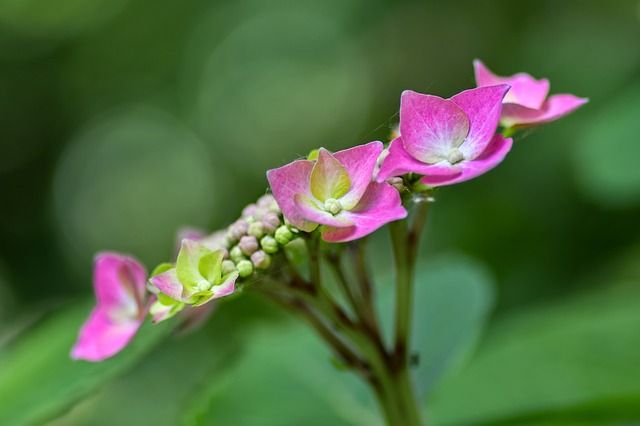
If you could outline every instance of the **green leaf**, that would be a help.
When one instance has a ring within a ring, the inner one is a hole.
[[[87,303],[66,307],[55,314],[48,317],[11,344],[0,351],[0,419],[0,424],[16,426],[31,424],[39,424],[66,409],[79,399],[134,364],[155,344],[166,335],[169,327],[145,325],[134,339],[131,345],[115,357],[100,363],[93,363],[71,360],[69,354],[81,325],[90,312]]]
[[[476,261],[460,255],[445,255],[431,261],[419,261],[416,267],[413,326],[411,349],[412,355],[416,355],[418,364],[414,369],[413,375],[417,391],[422,396],[428,393],[439,380],[450,371],[459,365],[474,346],[485,325],[493,304],[494,294],[492,279],[484,267]],[[386,337],[390,342],[393,326],[394,298],[394,285],[388,276],[381,291],[380,311],[382,315]]]
[[[302,323],[285,323],[272,327],[263,327],[253,330],[248,337],[249,345],[246,352],[238,361],[237,367],[225,376],[226,380],[215,382],[185,414],[185,424],[193,426],[200,425],[225,425],[240,424],[244,426],[321,425],[379,425],[379,416],[372,407],[371,396],[365,384],[351,372],[340,371],[332,366],[330,353],[312,333]]]
[[[545,306],[503,321],[484,342],[471,362],[457,375],[438,388],[428,406],[431,420],[438,424],[470,424],[502,422],[509,424],[538,419],[591,420],[597,418],[609,420],[640,418],[640,370],[637,365],[640,358],[640,286],[638,282],[629,282],[551,306]]]

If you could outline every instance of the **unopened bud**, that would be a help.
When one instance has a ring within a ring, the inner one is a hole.
[[[259,246],[256,237],[252,236],[243,236],[240,240],[238,245],[244,255],[249,256],[257,250]]]
[[[396,188],[399,192],[404,192],[402,191],[406,190],[406,186],[404,184],[404,180],[400,177],[394,177],[387,179],[387,183]]]
[[[265,236],[260,240],[260,244],[263,251],[270,254],[276,253],[279,249],[279,247],[278,243],[275,238],[274,238],[270,236]]]
[[[238,271],[239,276],[244,278],[250,276],[253,272],[253,265],[251,261],[245,259],[240,261],[236,264],[236,267]]]
[[[259,250],[251,255],[251,261],[256,269],[266,269],[270,266],[271,262],[271,257],[263,251]]]
[[[229,240],[234,242],[239,240],[242,236],[246,234],[249,225],[247,221],[242,219],[240,219],[229,226],[227,236]]]
[[[236,266],[234,262],[230,260],[224,260],[221,265],[221,270],[223,275],[226,275],[235,271],[236,271]]]
[[[235,245],[230,251],[230,256],[231,260],[237,263],[237,262],[244,259],[244,256],[241,249],[238,245]]]
[[[288,243],[293,238],[293,234],[287,225],[283,225],[278,228],[277,229],[275,233],[275,238],[278,243],[282,245],[284,245]]]
[[[249,217],[254,216],[257,208],[257,205],[252,203],[252,204],[247,205],[242,211],[242,217],[245,218]]]
[[[263,221],[257,221],[250,224],[247,232],[249,236],[253,236],[257,238],[261,238],[264,234],[265,233],[264,226],[262,222]]]

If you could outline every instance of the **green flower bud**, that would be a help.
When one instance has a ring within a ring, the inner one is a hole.
[[[262,250],[266,253],[272,254],[277,252],[279,250],[279,246],[278,243],[275,238],[274,238],[270,236],[266,236],[261,239],[260,243]]]
[[[282,245],[284,245],[288,243],[293,238],[293,234],[287,225],[282,225],[276,230],[275,234],[275,238],[278,243]]]
[[[238,269],[239,276],[245,278],[249,276],[253,273],[253,263],[250,261],[245,259],[238,262],[236,265],[237,271]]]
[[[264,234],[265,232],[263,223],[261,221],[257,221],[250,224],[247,233],[251,236],[253,236],[257,238],[261,238]]]
[[[237,263],[245,258],[242,252],[242,251],[238,245],[235,245],[230,251],[230,256],[231,260]]]
[[[224,260],[221,265],[221,270],[223,275],[226,275],[235,271],[236,271],[236,266],[234,262],[230,260]]]

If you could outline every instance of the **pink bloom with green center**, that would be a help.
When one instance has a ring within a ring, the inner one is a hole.
[[[94,285],[97,303],[89,318],[81,328],[78,339],[72,350],[71,355],[72,359],[81,359],[89,361],[99,361],[112,356],[124,348],[134,336],[142,323],[146,314],[148,302],[145,291],[145,284],[148,277],[143,266],[133,258],[115,253],[102,253],[96,256],[94,267]]]
[[[506,77],[494,75],[479,59],[473,62],[477,87],[489,86],[500,84],[507,84],[512,87],[505,96],[501,122],[504,127],[528,127],[554,121],[572,112],[586,103],[588,99],[575,96],[571,94],[557,94],[548,97],[549,83],[547,79],[537,79],[526,73],[519,73]]]
[[[466,90],[448,99],[406,90],[401,96],[399,136],[391,142],[388,155],[384,160],[377,176],[377,181],[383,181],[391,177],[412,173],[423,175],[421,182],[430,186],[440,186],[454,184],[474,178],[492,169],[502,161],[511,148],[512,140],[495,133],[498,125],[502,108],[502,100],[509,88],[507,84]]]
[[[373,142],[333,153],[323,148],[318,149],[316,159],[298,160],[279,168],[267,171],[267,177],[274,195],[287,221],[303,231],[310,232],[320,225],[322,238],[329,242],[344,242],[360,238],[373,232],[388,222],[405,218],[407,213],[402,205],[398,191],[387,183],[371,182],[377,160],[383,149],[382,142]]]
[[[157,300],[150,309],[154,322],[162,321],[171,317],[184,308],[185,305],[200,306],[214,299],[229,295],[235,291],[235,282],[238,277],[238,273],[234,272],[227,274],[222,274],[222,266],[225,250],[221,249],[214,250],[199,242],[192,240],[184,239],[177,257],[175,267],[171,264],[163,264],[158,266],[149,280],[153,290],[157,292]]]

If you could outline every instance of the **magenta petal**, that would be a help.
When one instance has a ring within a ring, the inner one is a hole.
[[[177,301],[184,301],[183,292],[184,288],[178,279],[176,269],[172,268],[160,274],[153,276],[149,280],[153,286],[166,295]]]
[[[500,85],[481,87],[464,91],[452,97],[451,100],[466,113],[470,123],[469,132],[465,141],[460,147],[460,150],[464,155],[467,160],[473,159],[480,155],[491,141],[494,135],[499,122],[502,109],[502,101],[510,86],[502,84]]]
[[[589,101],[587,98],[582,98],[569,94],[557,94],[549,97],[540,110],[526,108],[522,106],[513,104],[504,104],[502,122],[507,127],[513,126],[524,127],[550,122],[558,119],[572,112]]]
[[[400,134],[402,138],[405,150],[414,158],[426,163],[435,163],[448,158],[451,149],[459,147],[464,141],[469,131],[469,121],[465,112],[452,101],[435,96],[421,94],[411,91],[404,91],[401,96],[400,119]]]
[[[136,333],[142,322],[142,318],[134,320],[129,320],[121,322],[115,322],[110,318],[109,314],[99,307],[97,307],[92,312],[90,316],[81,329],[78,339],[71,352],[72,359],[81,359],[89,361],[99,361],[112,356],[123,349],[129,342]]]
[[[477,86],[489,86],[501,84],[509,84],[511,88],[505,97],[504,102],[509,103],[518,104],[533,109],[539,109],[543,104],[549,92],[549,82],[546,78],[538,80],[526,73],[518,73],[512,76],[505,77],[494,75],[480,60],[474,60],[473,65],[474,65],[475,77]]]
[[[408,213],[402,205],[399,193],[395,188],[388,184],[384,183],[371,183],[359,203],[354,210],[344,213],[349,219],[353,221],[354,225],[347,227],[322,227],[322,239],[328,242],[344,242],[354,240],[360,238],[373,232],[382,226],[389,222],[405,218]]]
[[[474,160],[470,161],[464,161],[458,164],[462,171],[461,174],[452,178],[446,178],[435,176],[426,176],[421,179],[422,182],[431,186],[444,186],[462,182],[476,177],[487,172],[498,165],[505,157],[512,147],[512,138],[505,139],[502,135],[496,134],[491,142],[482,154]]]
[[[335,216],[323,210],[317,205],[315,200],[310,199],[310,198],[300,194],[298,194],[294,197],[294,201],[300,213],[306,220],[319,224],[341,227],[353,225],[353,222],[344,217],[344,213],[342,212]]]
[[[145,268],[133,258],[115,253],[106,252],[96,255],[94,263],[94,289],[96,294],[97,304],[108,312],[113,310],[119,313],[124,310],[130,310],[133,316],[137,315],[137,311],[145,297],[146,273]]]
[[[424,175],[454,177],[460,174],[460,169],[455,166],[445,165],[434,165],[426,164],[412,157],[404,148],[403,142],[401,138],[396,138],[391,143],[389,147],[389,153],[382,164],[376,180],[379,182],[383,182],[391,177],[403,175],[407,173],[414,173]]]
[[[267,172],[267,177],[274,196],[286,219],[295,226],[302,230],[309,232],[316,228],[316,224],[309,222],[303,218],[294,203],[294,196],[297,194],[302,194],[310,196],[309,183],[310,176],[314,163],[308,160],[298,160],[276,169],[272,169]]]
[[[358,202],[363,195],[372,179],[373,173],[377,160],[383,149],[383,144],[377,140],[366,144],[339,151],[334,154],[334,157],[340,161],[347,171],[351,182],[351,186],[349,192],[341,199],[344,209],[352,209]]]
[[[228,275],[224,281],[220,284],[211,288],[214,292],[214,299],[223,297],[232,294],[235,290],[235,283],[238,277],[238,273],[235,272]]]

